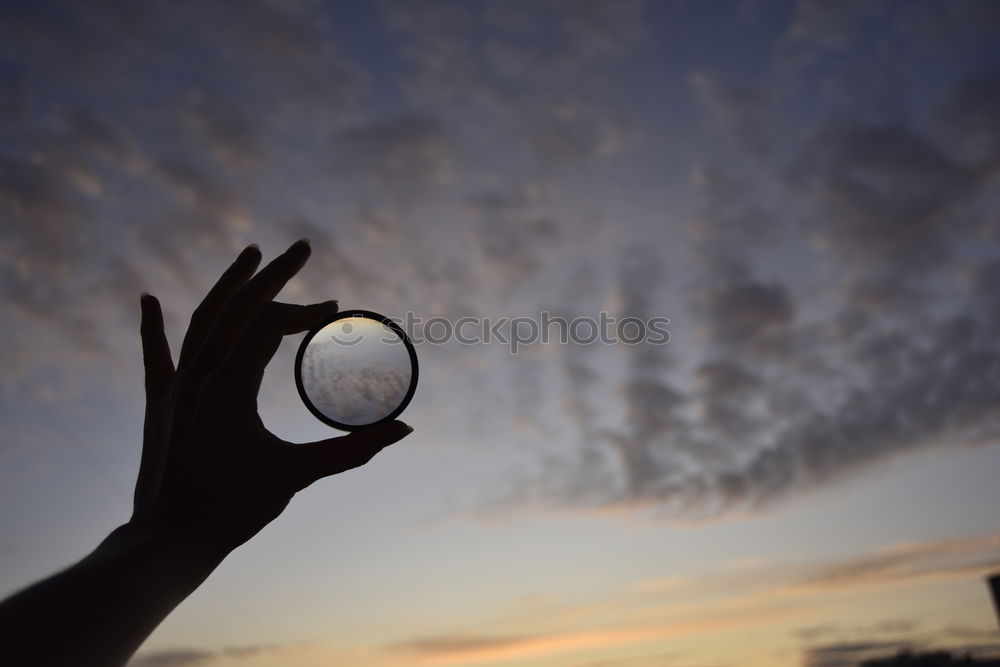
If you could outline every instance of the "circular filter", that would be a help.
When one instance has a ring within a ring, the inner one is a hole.
[[[414,348],[404,332],[395,322],[381,315],[365,310],[342,311],[309,332],[299,347],[295,363],[296,385],[301,398],[311,413],[326,424],[342,430],[356,430],[397,417],[411,400],[417,384],[418,366]]]

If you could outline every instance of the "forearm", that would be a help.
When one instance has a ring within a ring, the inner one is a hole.
[[[0,604],[0,665],[82,666],[105,667],[123,665],[160,622],[208,577],[225,556],[197,541],[157,527],[126,524],[110,534],[92,553],[75,565],[16,594]]]

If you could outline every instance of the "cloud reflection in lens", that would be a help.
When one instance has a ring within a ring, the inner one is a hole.
[[[297,361],[297,383],[301,396],[311,412],[323,421],[338,428],[351,430],[395,417],[409,401],[416,383],[416,359],[412,346],[401,331],[382,316],[366,311],[349,311],[340,314],[332,321],[310,333],[301,345]]]

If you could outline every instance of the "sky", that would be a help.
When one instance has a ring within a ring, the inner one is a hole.
[[[1000,3],[990,0],[718,0],[608,0],[321,2],[310,0],[78,2],[0,0],[0,355],[0,594],[11,592],[85,555],[128,515],[139,460],[142,406],[138,297],[143,290],[159,296],[175,350],[192,308],[241,247],[255,241],[270,258],[302,236],[312,239],[312,259],[281,296],[298,304],[328,299],[402,319],[668,317],[667,344],[575,343],[431,342],[415,324],[421,383],[402,417],[416,432],[366,465],[302,491],[281,518],[237,551],[149,637],[132,666],[395,665],[525,665],[529,667],[844,667],[905,647],[997,651],[996,623],[981,576],[1000,567],[1000,303],[991,290],[1000,280]],[[283,438],[306,442],[331,433],[300,404],[292,376],[297,337],[289,337],[268,369],[259,401],[264,422]]]

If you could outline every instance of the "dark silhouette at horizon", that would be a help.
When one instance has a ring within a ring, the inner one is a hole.
[[[957,657],[946,651],[936,651],[921,653],[913,653],[905,649],[892,657],[871,659],[860,662],[859,667],[949,667],[963,665],[972,665],[978,667],[1000,667],[1000,659],[989,659],[983,660],[977,659],[968,654],[961,657]]]

